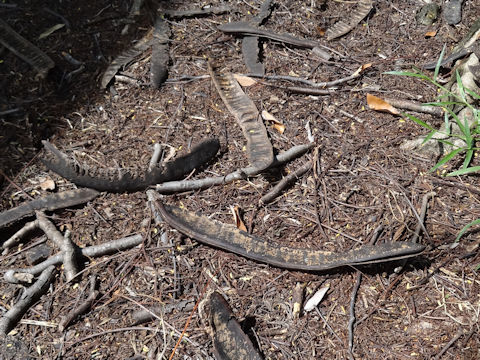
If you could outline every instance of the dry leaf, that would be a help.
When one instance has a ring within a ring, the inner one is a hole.
[[[240,216],[238,206],[230,206],[234,219],[235,223],[236,223],[236,227],[240,230],[247,232],[247,231],[246,227]]]
[[[242,75],[236,74],[234,74],[234,77],[240,85],[244,87],[248,87],[253,85],[257,83],[257,81],[250,77]]]
[[[317,307],[321,300],[322,300],[329,289],[330,285],[328,283],[327,285],[322,287],[305,303],[304,308],[304,312],[308,312],[312,310]]]
[[[263,119],[272,123],[272,126],[281,134],[283,134],[286,128],[284,124],[279,121],[271,114],[265,110],[263,110],[261,114]]]
[[[396,115],[399,115],[400,113],[397,109],[387,102],[382,99],[371,94],[367,94],[367,103],[370,108],[374,110],[386,112]]]
[[[372,63],[362,64],[352,75],[355,76],[357,76],[366,69],[372,66]]]
[[[53,190],[55,189],[55,183],[52,179],[48,178],[47,179],[41,182],[40,185],[41,189],[45,191],[48,190],[52,191]]]
[[[425,35],[426,38],[435,37],[437,33],[437,31],[428,31],[430,32],[426,32]]]

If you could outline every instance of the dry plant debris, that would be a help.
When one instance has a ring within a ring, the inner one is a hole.
[[[210,8],[183,1],[170,2],[162,11],[170,27],[168,80],[158,89],[150,88],[151,45],[135,53],[126,67],[123,63],[102,82],[108,89],[99,88],[108,65],[150,31],[158,14],[150,2],[102,0],[75,4],[19,1],[0,5],[0,17],[22,37],[31,41],[57,64],[43,81],[36,80],[37,71],[8,50],[2,50],[0,105],[1,210],[10,209],[47,194],[40,186],[48,170],[39,162],[42,139],[59,145],[84,166],[146,172],[154,143],[161,146],[153,165],[167,161],[170,148],[181,155],[206,138],[219,138],[222,147],[214,161],[175,184],[175,194],[159,200],[209,216],[210,220],[232,225],[230,206],[238,207],[250,235],[285,246],[343,253],[378,238],[379,244],[416,238],[428,249],[419,257],[394,264],[376,264],[361,268],[361,278],[352,267],[317,273],[283,270],[202,245],[165,225],[145,192],[101,194],[85,204],[55,210],[49,219],[63,235],[68,229],[72,243],[80,247],[80,272],[72,282],[59,275],[48,286],[41,283],[52,265],[60,271],[64,256],[61,251],[39,264],[29,264],[25,253],[42,245],[57,247],[37,229],[28,233],[28,242],[11,247],[0,259],[2,276],[9,270],[21,278],[32,280],[42,291],[28,300],[29,310],[14,308],[24,292],[20,285],[1,281],[1,316],[13,311],[23,315],[7,339],[21,342],[36,358],[184,358],[209,359],[213,357],[212,327],[204,304],[214,290],[229,302],[235,316],[265,359],[359,358],[364,359],[480,358],[479,326],[478,227],[472,226],[456,244],[453,240],[464,225],[480,216],[478,196],[479,180],[474,176],[444,179],[428,171],[435,161],[419,153],[400,150],[402,142],[425,135],[425,131],[399,116],[368,109],[367,92],[400,109],[434,100],[438,90],[424,81],[383,75],[390,70],[406,70],[435,62],[446,43],[447,62],[440,67],[439,79],[448,83],[453,56],[469,56],[477,49],[459,42],[478,18],[480,3],[472,0],[462,1],[462,21],[452,28],[440,17],[428,27],[418,25],[414,17],[421,4],[416,1],[376,1],[367,16],[341,37],[328,41],[323,31],[348,18],[360,4],[341,1],[274,1],[266,24],[232,36],[217,29],[221,25],[248,21],[261,12],[262,1],[213,1]],[[274,165],[265,171],[256,169],[246,155],[246,140],[233,118],[221,103],[208,73],[207,59],[214,59],[225,73],[250,75],[241,54],[244,35],[259,38],[265,74],[242,88],[259,111],[266,110],[286,127],[282,134],[269,125],[265,130],[274,149]],[[259,200],[285,178],[294,180],[269,204],[261,204]],[[301,305],[326,284],[330,287],[322,301],[308,313]],[[436,111],[415,115],[439,128],[445,119]],[[58,192],[74,189],[69,182],[50,171]],[[2,230],[2,243],[24,224],[18,223]],[[280,164],[283,154],[300,146],[304,151]],[[317,48],[289,46],[292,37]],[[39,40],[40,35],[60,23],[66,26]],[[6,318],[8,332],[13,323],[9,314]],[[438,172],[460,166],[453,162]],[[425,37],[426,31],[436,31],[435,37]],[[302,155],[314,147],[315,153]]]

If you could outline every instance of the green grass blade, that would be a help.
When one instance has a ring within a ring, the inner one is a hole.
[[[437,130],[432,130],[425,138],[422,143],[422,145],[429,141],[433,136],[436,132],[437,134]]]
[[[459,153],[464,150],[463,148],[459,148],[454,150],[449,153],[438,162],[433,168],[429,170],[429,172],[433,172],[446,163]]]
[[[445,176],[451,177],[449,176],[457,176],[464,175],[472,173],[479,172],[480,170],[480,166],[474,166],[476,167],[472,167],[461,169],[449,173]]]
[[[475,225],[479,225],[480,223],[480,219],[476,219],[468,224],[463,228],[462,229],[457,236],[455,240],[455,242],[458,242],[461,237],[469,228]]]
[[[382,74],[388,75],[403,76],[414,77],[422,79],[427,81],[431,81],[431,79],[427,76],[425,74],[412,72],[398,71],[389,71]]]
[[[435,68],[433,79],[435,82],[437,79],[438,75],[441,65],[441,64],[443,60],[446,48],[446,43],[445,43],[441,52]]]
[[[465,88],[465,90],[469,95],[478,100],[480,100],[480,94],[478,94],[471,90],[467,88]]]
[[[472,158],[474,152],[473,149],[469,148],[466,153],[464,161],[462,167],[463,169],[467,169],[470,162]]]
[[[462,101],[466,102],[466,100],[465,89],[460,75],[457,68],[456,73],[456,80],[458,88],[460,93],[459,97],[460,97]]]
[[[430,125],[424,122],[418,118],[414,116],[407,113],[402,113],[402,115],[407,117],[419,125],[431,131],[438,131],[435,129]]]

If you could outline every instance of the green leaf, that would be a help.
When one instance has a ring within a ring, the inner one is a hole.
[[[425,138],[422,143],[422,145],[429,141],[432,138],[434,134],[438,132],[437,130],[432,130]]]
[[[471,90],[467,88],[465,90],[469,95],[478,100],[480,100],[480,95]]]
[[[468,174],[480,171],[480,166],[474,166],[476,167],[472,167],[460,169],[459,170],[448,173],[446,176],[450,177],[451,176],[456,176]]]
[[[450,135],[450,132],[451,128],[450,127],[449,116],[448,112],[444,112],[444,123],[446,131],[447,134]]]
[[[468,224],[463,228],[462,229],[457,236],[455,240],[455,242],[458,242],[461,237],[469,228],[475,225],[476,225],[480,224],[480,219],[476,219]]]
[[[431,81],[431,79],[427,76],[425,74],[419,73],[410,72],[396,71],[389,71],[382,74],[388,75],[403,76],[414,77],[422,79],[427,81]]]
[[[471,148],[467,150],[464,161],[462,167],[463,169],[467,169],[470,162],[472,158],[474,152]]]
[[[434,131],[438,131],[432,127],[432,126],[424,122],[418,118],[414,116],[407,113],[402,113],[402,115],[408,117],[408,118],[416,123],[421,126],[429,130]]]
[[[438,75],[441,65],[441,64],[443,60],[446,48],[446,43],[445,43],[441,52],[435,68],[433,79],[435,82],[437,79]]]
[[[460,93],[459,97],[460,97],[462,101],[466,102],[466,100],[465,89],[460,75],[457,68],[456,73],[456,80],[458,88]]]
[[[433,168],[429,170],[429,172],[433,172],[450,160],[459,153],[465,149],[460,148],[454,150],[449,153],[438,162]]]

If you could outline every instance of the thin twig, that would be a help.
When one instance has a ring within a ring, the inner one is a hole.
[[[440,117],[443,115],[443,111],[441,107],[435,106],[422,105],[422,104],[417,102],[406,100],[400,99],[384,98],[384,100],[393,106],[399,108],[417,112],[426,113],[431,115]]]
[[[350,314],[348,326],[348,331],[349,335],[348,339],[348,350],[351,358],[354,359],[353,351],[354,333],[354,325],[356,320],[355,313],[355,302],[362,278],[362,273],[358,270],[357,276],[356,283],[352,291],[350,303]]]
[[[462,336],[466,334],[463,332],[465,331],[461,330],[441,349],[441,350],[434,358],[434,360],[436,360],[440,359],[449,348]]]
[[[94,274],[90,280],[90,290],[89,295],[85,301],[80,305],[72,309],[67,315],[63,316],[58,325],[58,331],[63,332],[68,325],[75,319],[88,311],[91,307],[98,296],[99,292],[96,288],[97,283],[96,278]]]
[[[37,228],[38,228],[38,220],[34,220],[25,224],[25,225],[7,240],[2,244],[2,249],[7,250],[11,248],[20,242],[25,235],[30,232]],[[1,254],[5,256],[5,251]]]
[[[166,182],[161,184],[156,184],[156,190],[161,193],[165,194],[169,193],[187,191],[204,189],[213,186],[225,184],[235,181],[258,175],[261,171],[251,165],[250,167],[239,169],[225,176],[211,177],[197,180],[179,181]],[[281,165],[301,155],[310,149],[314,144],[305,144],[303,145],[297,145],[286,151],[277,155],[272,167]]]
[[[435,197],[436,193],[432,191],[433,192],[429,192],[423,196],[422,203],[422,205],[420,213],[420,220],[417,224],[414,235],[411,240],[413,242],[418,242],[419,236],[420,238],[421,232],[423,227],[422,226],[425,220],[426,213],[428,205],[429,199]]]
[[[310,160],[304,164],[300,167],[286,176],[280,181],[266,194],[260,199],[260,204],[267,204],[271,202],[280,195],[281,192],[291,183],[295,181],[307,172],[312,168],[312,161]]]
[[[155,143],[154,146],[154,150],[149,164],[148,171],[153,171],[151,170],[155,167],[159,160],[161,155],[162,148],[160,144],[159,143]]]
[[[336,86],[343,83],[350,81],[359,77],[361,73],[355,73],[346,77],[331,81],[327,82],[316,82],[305,79],[300,77],[284,75],[263,75],[248,73],[243,75],[256,78],[261,78],[264,80],[281,80],[295,82],[299,82],[310,86],[316,88],[326,88]]]

